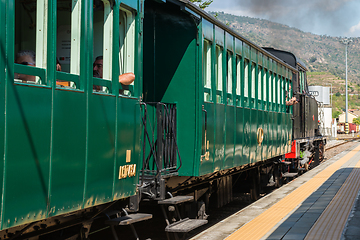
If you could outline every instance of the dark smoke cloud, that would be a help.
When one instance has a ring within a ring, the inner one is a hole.
[[[344,32],[348,25],[348,22],[352,16],[357,15],[358,9],[351,9],[350,14],[348,9],[344,13],[344,5],[357,0],[301,0],[303,1],[295,0],[241,0],[237,2],[239,8],[249,12],[249,15],[262,16],[259,18],[264,18],[269,20],[278,22],[310,32],[316,32],[322,34],[333,35],[339,35],[339,32]]]

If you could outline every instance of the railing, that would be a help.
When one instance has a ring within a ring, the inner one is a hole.
[[[176,139],[176,104],[152,103],[141,103],[142,108],[143,136],[143,153],[142,182],[145,178],[145,175],[155,175],[155,178],[159,178],[162,175],[176,174],[181,165],[181,160]],[[154,108],[156,118],[154,123],[148,122],[149,111],[148,107]],[[177,163],[179,157],[179,167]]]

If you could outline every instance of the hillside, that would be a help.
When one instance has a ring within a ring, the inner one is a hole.
[[[226,24],[241,35],[260,46],[277,48],[292,52],[302,60],[307,66],[311,72],[325,72],[330,73],[341,79],[345,79],[345,46],[339,42],[340,38],[323,35],[318,35],[302,31],[298,29],[266,20],[228,14],[221,12],[209,12],[213,15],[217,14],[217,19]],[[360,38],[352,38],[353,42],[348,48],[348,79],[355,84],[360,83],[360,62],[358,57],[360,54]]]

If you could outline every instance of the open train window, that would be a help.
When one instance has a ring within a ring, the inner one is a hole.
[[[253,63],[251,65],[251,98],[254,99],[256,95],[256,65],[257,64]]]
[[[278,75],[277,80],[277,88],[276,86],[277,90],[277,104],[280,104],[281,102],[281,97],[282,87],[281,82],[282,78],[281,75]]]
[[[262,68],[260,65],[258,68],[258,100],[260,100],[261,102],[262,98]]]
[[[273,73],[270,71],[269,70],[269,75],[267,80],[268,86],[268,94],[269,92],[268,98],[268,102],[271,103],[272,103],[273,95],[272,93],[273,89],[272,77]],[[270,108],[271,110],[271,107]]]
[[[223,71],[222,66],[223,50],[221,46],[216,45],[216,68],[215,66],[216,74],[216,93],[217,103],[222,103],[222,99],[223,81]]]
[[[249,61],[250,60],[246,59],[244,61],[244,96],[246,99],[249,95],[249,87],[248,89],[249,81]]]
[[[242,68],[241,63],[241,56],[237,55],[236,56],[236,89],[237,101],[236,105],[238,106],[242,105],[240,103],[241,99],[239,98],[241,95],[241,86],[242,88],[241,81]]]
[[[80,88],[78,78],[75,77],[75,81],[73,75],[80,75],[80,52],[81,30],[81,0],[64,0],[57,2],[57,49],[56,53],[57,57],[57,68],[56,66],[57,74],[57,79],[56,83],[57,87],[76,88]]]
[[[276,80],[276,73],[273,73],[272,76],[272,80],[271,78],[272,84],[272,102],[274,105],[272,106],[275,106],[276,100],[276,91],[277,87]],[[272,109],[275,110],[275,107]]]
[[[232,96],[233,88],[233,73],[232,60],[233,56],[232,52],[228,51],[227,52],[227,102],[229,105],[233,105],[233,100]]]
[[[266,89],[269,89],[267,81],[268,70],[264,68],[263,75],[263,99],[266,103],[268,100],[267,92],[268,90]]]
[[[93,6],[93,73],[93,91],[103,93],[110,93],[112,89],[111,85],[113,61],[113,18],[114,14],[113,10],[114,2],[107,0],[95,0]]]
[[[14,80],[16,83],[37,84],[46,85],[45,72],[47,56],[47,1],[26,1],[16,0],[15,3],[15,57],[14,76]]]
[[[208,102],[212,100],[211,95],[212,94],[211,89],[211,42],[204,40],[203,57],[203,75],[204,95],[204,101],[208,101]]]
[[[121,4],[120,8],[120,12],[119,21],[120,19],[119,28],[120,45],[119,58],[119,64],[120,74],[131,73],[135,73],[135,16],[135,12],[129,8],[127,8]],[[133,89],[135,81],[130,84],[130,89],[124,91],[124,95],[132,95]]]

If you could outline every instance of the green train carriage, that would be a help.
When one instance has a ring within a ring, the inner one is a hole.
[[[0,2],[0,30],[1,50],[0,67],[1,115],[0,119],[1,143],[0,151],[3,158],[0,165],[1,197],[1,222],[2,238],[12,237],[18,230],[25,234],[41,227],[37,234],[44,234],[56,225],[58,229],[65,227],[68,221],[83,221],[92,217],[84,216],[84,212],[93,217],[114,201],[128,198],[136,193],[141,166],[140,151],[141,116],[140,101],[142,89],[142,34],[143,2],[138,0],[110,1],[66,0],[62,1],[46,0],[7,0]],[[36,64],[32,66],[15,63],[15,54],[21,50],[32,50],[36,52]],[[136,76],[134,83],[128,87],[126,95],[119,95],[119,75],[126,72],[133,72]],[[93,61],[97,55],[103,55],[104,67],[104,79],[93,78]],[[21,75],[34,76],[35,82],[25,82],[17,79]],[[62,72],[56,70],[56,57],[62,65]],[[59,81],[67,82],[68,87],[59,86]],[[95,91],[94,85],[101,86],[101,91]]]
[[[214,191],[218,197],[218,207],[231,201],[232,176],[248,169],[255,182],[252,186],[252,198],[258,197],[257,187],[260,183],[256,176],[274,174],[273,166],[291,149],[292,107],[285,107],[285,95],[293,81],[292,76],[297,70],[239,35],[188,1],[132,1],[84,1],[17,0],[0,2],[0,18],[5,24],[0,26],[1,54],[0,65],[3,70],[0,80],[2,98],[0,106],[5,114],[0,118],[4,160],[1,169],[2,192],[1,227],[7,238],[17,231],[29,234],[28,226],[48,225],[35,234],[44,234],[59,221],[58,229],[67,227],[65,218],[82,222],[98,215],[117,200],[130,200],[129,209],[136,211],[142,199],[149,198],[160,204],[166,204],[176,195],[186,200],[205,201]],[[24,49],[34,49],[36,53],[36,67],[14,64],[14,53]],[[118,75],[127,72],[134,72],[136,76],[134,84],[125,89],[126,94],[118,94],[120,87]],[[96,55],[104,58],[104,79],[93,77],[92,65]],[[34,75],[37,83],[25,83],[14,79],[17,74]],[[61,61],[63,72],[56,71],[56,56]],[[58,86],[59,81],[68,82],[68,87]],[[101,91],[95,90],[94,85],[101,86]]]
[[[187,1],[153,1],[149,0],[145,3],[144,26],[144,102],[148,102],[147,109],[149,116],[146,125],[147,133],[154,132],[153,141],[149,140],[149,145],[144,152],[145,170],[145,179],[153,179],[155,187],[147,186],[139,192],[151,192],[146,195],[158,200],[167,197],[166,192],[174,194],[191,194],[191,185],[203,185],[202,193],[209,191],[212,180],[219,180],[246,169],[256,168],[263,165],[271,166],[273,162],[283,158],[284,154],[290,151],[292,135],[292,108],[285,105],[286,93],[292,83],[293,73],[297,70],[249,41]],[[168,135],[176,140],[173,154],[155,151],[166,147]],[[176,127],[172,130],[159,128],[166,125],[164,119],[169,122],[176,121]],[[176,108],[176,116],[168,119],[166,111]],[[169,107],[156,105],[157,101]],[[171,170],[180,167],[176,173]]]

